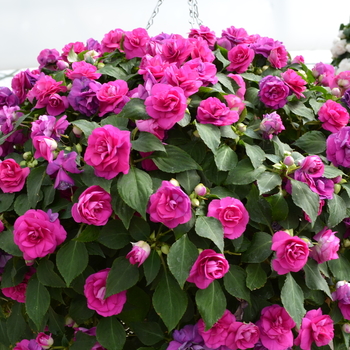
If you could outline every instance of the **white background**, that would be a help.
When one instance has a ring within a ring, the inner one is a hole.
[[[131,30],[138,27],[146,27],[149,18],[158,0],[57,0],[53,1],[41,0],[0,0],[0,70],[25,68],[38,66],[36,58],[41,50],[47,48],[61,50],[66,43],[77,41],[85,41],[91,37],[100,41],[106,33],[113,29]],[[245,28],[249,34],[258,34],[271,37],[284,43],[288,51],[310,50],[303,53],[308,63],[331,61],[330,47],[337,34],[340,23],[348,23],[350,19],[350,0],[198,0],[199,16],[203,23],[220,36],[222,30],[232,26]],[[161,32],[187,34],[189,30],[189,13],[187,0],[165,0],[148,33],[153,36]],[[322,56],[312,50],[323,50]]]

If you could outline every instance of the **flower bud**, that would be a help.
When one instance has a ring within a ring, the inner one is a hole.
[[[35,261],[35,259],[31,260],[25,260],[25,262],[26,266],[33,266]]]
[[[66,62],[62,60],[58,60],[57,62],[57,66],[58,70],[63,70],[69,67],[69,64]]]
[[[74,125],[72,130],[74,134],[76,137],[80,137],[82,134],[83,133],[81,129]]]
[[[40,332],[37,336],[35,340],[36,340],[37,344],[43,348],[44,349],[48,349],[52,346],[54,342],[52,336],[51,338],[51,334],[49,335],[44,334],[46,333]]]
[[[192,200],[191,198],[191,203],[193,207],[199,207],[200,203],[198,199],[197,198],[193,198]]]
[[[28,160],[32,158],[33,157],[32,152],[25,152],[23,155],[23,159],[26,160]]]
[[[99,62],[97,66],[98,69],[100,69],[104,67],[106,65],[102,62]]]
[[[290,166],[294,165],[294,160],[292,156],[286,156],[284,159],[283,163],[287,166],[289,167]]]
[[[132,245],[132,249],[126,256],[127,259],[129,259],[129,262],[134,265],[134,264],[138,264],[138,268],[141,264],[143,264],[150,254],[151,249],[148,243],[143,241],[139,241],[135,243],[131,243]]]
[[[199,138],[200,137],[198,132],[196,129],[193,133],[193,136]]]
[[[201,183],[197,185],[194,190],[197,195],[200,196],[205,196],[207,193],[207,188]]]
[[[246,132],[246,128],[247,129],[246,125],[242,123],[238,123],[237,125],[237,129],[241,132],[243,133]]]
[[[334,193],[337,194],[340,192],[341,188],[342,188],[340,184],[334,184]]]
[[[79,143],[75,145],[75,147],[78,153],[81,153],[82,151],[82,147],[80,143]]]
[[[331,93],[332,95],[337,97],[341,97],[341,92],[339,88],[333,88],[331,91]]]
[[[18,164],[22,167],[26,167],[27,166],[27,162],[24,160],[25,161],[22,161]]]
[[[343,242],[344,247],[346,248],[350,247],[350,240],[348,239],[344,239]]]
[[[179,182],[175,179],[173,177],[170,181],[170,184],[171,182],[174,186],[179,187],[180,187],[180,186]]]
[[[343,332],[349,334],[350,332],[350,325],[349,323],[345,323],[342,327]]]
[[[163,254],[167,255],[168,254],[170,249],[169,246],[170,245],[165,244],[161,246],[161,250]]]

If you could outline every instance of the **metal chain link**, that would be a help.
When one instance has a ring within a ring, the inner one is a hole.
[[[154,18],[155,18],[159,11],[159,9],[163,2],[163,0],[158,0],[158,1],[156,5],[146,27],[147,31],[150,28],[153,23]]]

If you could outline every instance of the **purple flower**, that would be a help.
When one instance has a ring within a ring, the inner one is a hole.
[[[331,134],[327,139],[326,146],[326,156],[329,161],[333,163],[333,165],[337,167],[339,166],[350,167],[350,127],[344,127],[336,133]]]
[[[342,98],[342,101],[345,102],[345,103],[349,109],[350,107],[350,89],[346,90]]]
[[[96,40],[92,38],[89,38],[86,43],[86,47],[88,51],[93,50],[97,52],[100,52],[101,50],[101,44]]]
[[[74,185],[74,180],[69,176],[68,176],[66,172],[75,173],[81,173],[82,171],[77,168],[76,160],[77,154],[76,152],[71,152],[65,155],[64,151],[60,151],[56,159],[49,163],[47,167],[46,171],[48,175],[52,175],[57,172],[55,181],[54,188],[58,188],[60,190],[66,190]]]
[[[336,291],[332,293],[332,296],[333,300],[338,300],[338,305],[344,318],[348,320],[350,320],[350,283],[349,283],[345,281],[338,281],[336,285]]]
[[[36,136],[45,136],[50,137],[56,140],[59,140],[61,135],[63,134],[70,123],[66,120],[67,116],[65,115],[57,120],[54,116],[45,115],[41,115],[37,121],[32,122],[32,126],[31,131],[32,131],[31,136],[33,138]]]
[[[17,106],[19,103],[19,99],[9,88],[5,87],[0,87],[0,108],[2,108],[4,106],[10,107]]]
[[[39,54],[37,58],[37,60],[40,64],[39,69],[46,68],[53,70],[56,70],[56,66],[58,59],[59,61],[60,56],[59,52],[55,49],[49,50],[51,49],[43,49]]]
[[[261,101],[268,107],[275,109],[282,108],[287,102],[287,98],[289,94],[289,88],[279,77],[269,75],[264,78],[260,81],[259,86],[260,90],[258,95]]]
[[[273,136],[278,134],[284,130],[285,130],[285,128],[282,121],[280,116],[275,112],[270,113],[272,114],[267,114],[263,115],[263,119],[260,124],[260,129],[263,133],[263,137],[268,140],[271,140]]]
[[[19,117],[23,115],[23,113],[17,112],[20,108],[18,106],[8,107],[6,105],[1,109],[0,107],[0,129],[3,134],[7,134],[13,131],[13,124]]]
[[[99,102],[96,96],[96,92],[99,88],[100,84],[94,81],[84,77],[80,78],[74,79],[72,87],[70,92],[68,96],[68,100],[73,109],[87,116],[91,116],[97,113],[99,106]]]
[[[270,55],[271,50],[276,46],[280,45],[282,43],[280,42],[268,37],[260,37],[250,46],[255,52],[255,54],[260,54],[266,58]]]

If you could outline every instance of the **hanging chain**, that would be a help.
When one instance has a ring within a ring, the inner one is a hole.
[[[159,11],[159,9],[163,2],[163,0],[158,0],[158,1],[150,18],[146,27],[147,31],[150,28],[153,23],[154,18],[155,18]]]

